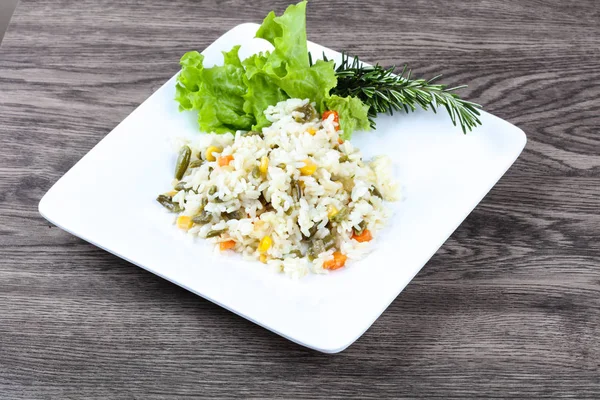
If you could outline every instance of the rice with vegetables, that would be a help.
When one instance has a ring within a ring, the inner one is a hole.
[[[245,258],[258,260],[294,277],[301,277],[309,272],[322,273],[343,267],[351,260],[361,259],[368,250],[372,240],[390,215],[383,202],[396,200],[398,188],[391,175],[391,161],[383,156],[364,161],[359,150],[340,138],[339,122],[336,112],[325,112],[321,118],[309,100],[290,99],[266,108],[265,115],[272,125],[257,131],[202,135],[182,147],[177,162],[173,190],[159,196],[157,200],[170,211],[177,213],[176,225],[188,233],[212,241],[222,251],[232,250],[243,254]]]

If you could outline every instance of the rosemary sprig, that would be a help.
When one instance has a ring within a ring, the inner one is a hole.
[[[479,114],[480,105],[460,98],[454,91],[466,87],[465,85],[450,88],[446,85],[435,83],[442,75],[436,76],[428,80],[422,79],[411,79],[411,70],[405,66],[400,74],[394,75],[395,66],[386,68],[379,65],[371,66],[364,66],[357,57],[350,58],[347,54],[342,53],[342,63],[335,69],[338,80],[337,86],[330,92],[343,97],[351,95],[358,98],[369,106],[369,121],[372,127],[376,127],[374,119],[378,113],[387,113],[391,114],[395,111],[415,111],[417,107],[436,112],[438,107],[443,106],[447,111],[454,125],[459,124],[464,134],[480,124]]]

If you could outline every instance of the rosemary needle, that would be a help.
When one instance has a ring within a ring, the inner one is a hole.
[[[417,107],[436,112],[438,107],[445,107],[454,125],[459,124],[464,134],[482,123],[479,118],[481,105],[460,98],[454,91],[467,86],[459,86],[450,88],[443,84],[435,83],[442,75],[436,76],[428,80],[422,79],[411,79],[411,70],[405,66],[399,75],[394,74],[395,67],[385,68],[379,65],[365,67],[357,57],[350,58],[347,54],[342,53],[342,61],[336,68],[337,86],[330,91],[332,95],[357,97],[364,103],[369,106],[369,120],[371,127],[375,127],[375,118],[378,113],[390,113],[402,110],[406,112],[415,111]]]

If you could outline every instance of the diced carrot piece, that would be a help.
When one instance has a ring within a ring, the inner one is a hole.
[[[229,165],[230,162],[234,160],[234,159],[233,155],[225,155],[227,156],[222,156],[218,157],[218,165],[221,166],[225,166]]]
[[[323,264],[323,268],[329,270],[333,270],[335,265],[335,260],[333,259],[332,259],[325,261]]]
[[[339,116],[337,112],[332,110],[328,110],[323,113],[323,117],[322,118],[323,120],[327,120],[331,114],[333,117],[334,122],[339,123]]]
[[[326,269],[331,270],[335,270],[344,267],[345,263],[348,257],[340,252],[337,251],[333,253],[333,259],[325,261],[323,264],[323,268]]]
[[[229,250],[234,248],[236,243],[234,240],[230,240],[226,241],[220,242],[219,246],[221,251]]]
[[[344,143],[344,140],[342,138],[338,137],[338,142],[340,145]]]
[[[352,238],[357,241],[362,243],[363,242],[367,242],[372,240],[373,238],[371,233],[368,229],[364,229],[362,233],[358,235],[357,235],[353,233]]]
[[[331,114],[332,116],[333,114],[333,120],[335,124],[336,122],[336,128],[335,126],[336,131],[340,129],[339,122],[339,116],[337,112],[328,110],[323,113],[323,120],[327,120]]]

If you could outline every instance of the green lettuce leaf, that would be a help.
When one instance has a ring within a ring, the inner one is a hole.
[[[265,117],[264,112],[268,106],[277,104],[279,102],[289,98],[273,80],[263,69],[268,57],[268,53],[260,53],[245,59],[242,63],[246,69],[246,78],[247,92],[244,96],[245,101],[243,107],[245,112],[254,116],[257,122],[252,126],[252,130],[259,130],[271,124],[271,122]]]
[[[255,122],[254,116],[244,111],[244,96],[248,90],[245,81],[245,70],[238,56],[239,46],[235,46],[230,52],[224,52],[224,65],[208,68],[202,68],[203,56],[197,52],[186,53],[181,60],[182,71],[179,76],[176,91],[176,99],[180,105],[180,109],[187,110],[193,109],[198,111],[198,122],[202,131],[222,133],[238,130],[248,130]]]
[[[355,130],[370,130],[370,125],[368,115],[369,106],[365,105],[359,98],[349,96],[344,98],[333,94],[326,102],[327,109],[334,110],[338,113],[340,128],[343,132],[342,139],[349,139]]]
[[[180,64],[182,66],[182,70],[178,76],[176,87],[176,95],[175,99],[179,102],[179,109],[180,111],[193,109],[192,99],[195,93],[199,91],[202,84],[202,74],[204,57],[196,51],[187,52],[181,59]]]
[[[306,31],[306,0],[297,4],[289,6],[281,16],[276,16],[274,12],[269,13],[255,35],[270,42],[274,48],[272,52],[259,53],[241,61],[238,54],[240,46],[235,46],[230,52],[224,52],[224,65],[210,68],[203,68],[204,57],[197,51],[186,53],[180,61],[182,70],[177,79],[176,96],[180,110],[196,110],[201,131],[219,133],[253,129],[258,130],[271,124],[263,114],[267,107],[289,98],[309,99],[315,102],[320,113],[330,108],[338,112],[345,139],[349,138],[353,131],[359,129],[368,130],[367,107],[358,98],[330,96],[331,89],[337,85],[334,62],[319,60],[311,66],[309,60]]]
[[[269,41],[274,47],[274,51],[266,58],[263,69],[276,85],[280,87],[289,97],[303,99],[307,98],[315,101],[320,112],[325,111],[325,101],[329,96],[330,90],[336,86],[337,80],[334,69],[334,62],[320,60],[310,67],[309,63],[306,30],[306,0],[294,5],[290,5],[282,15],[278,17],[272,12],[268,14],[255,36]]]

